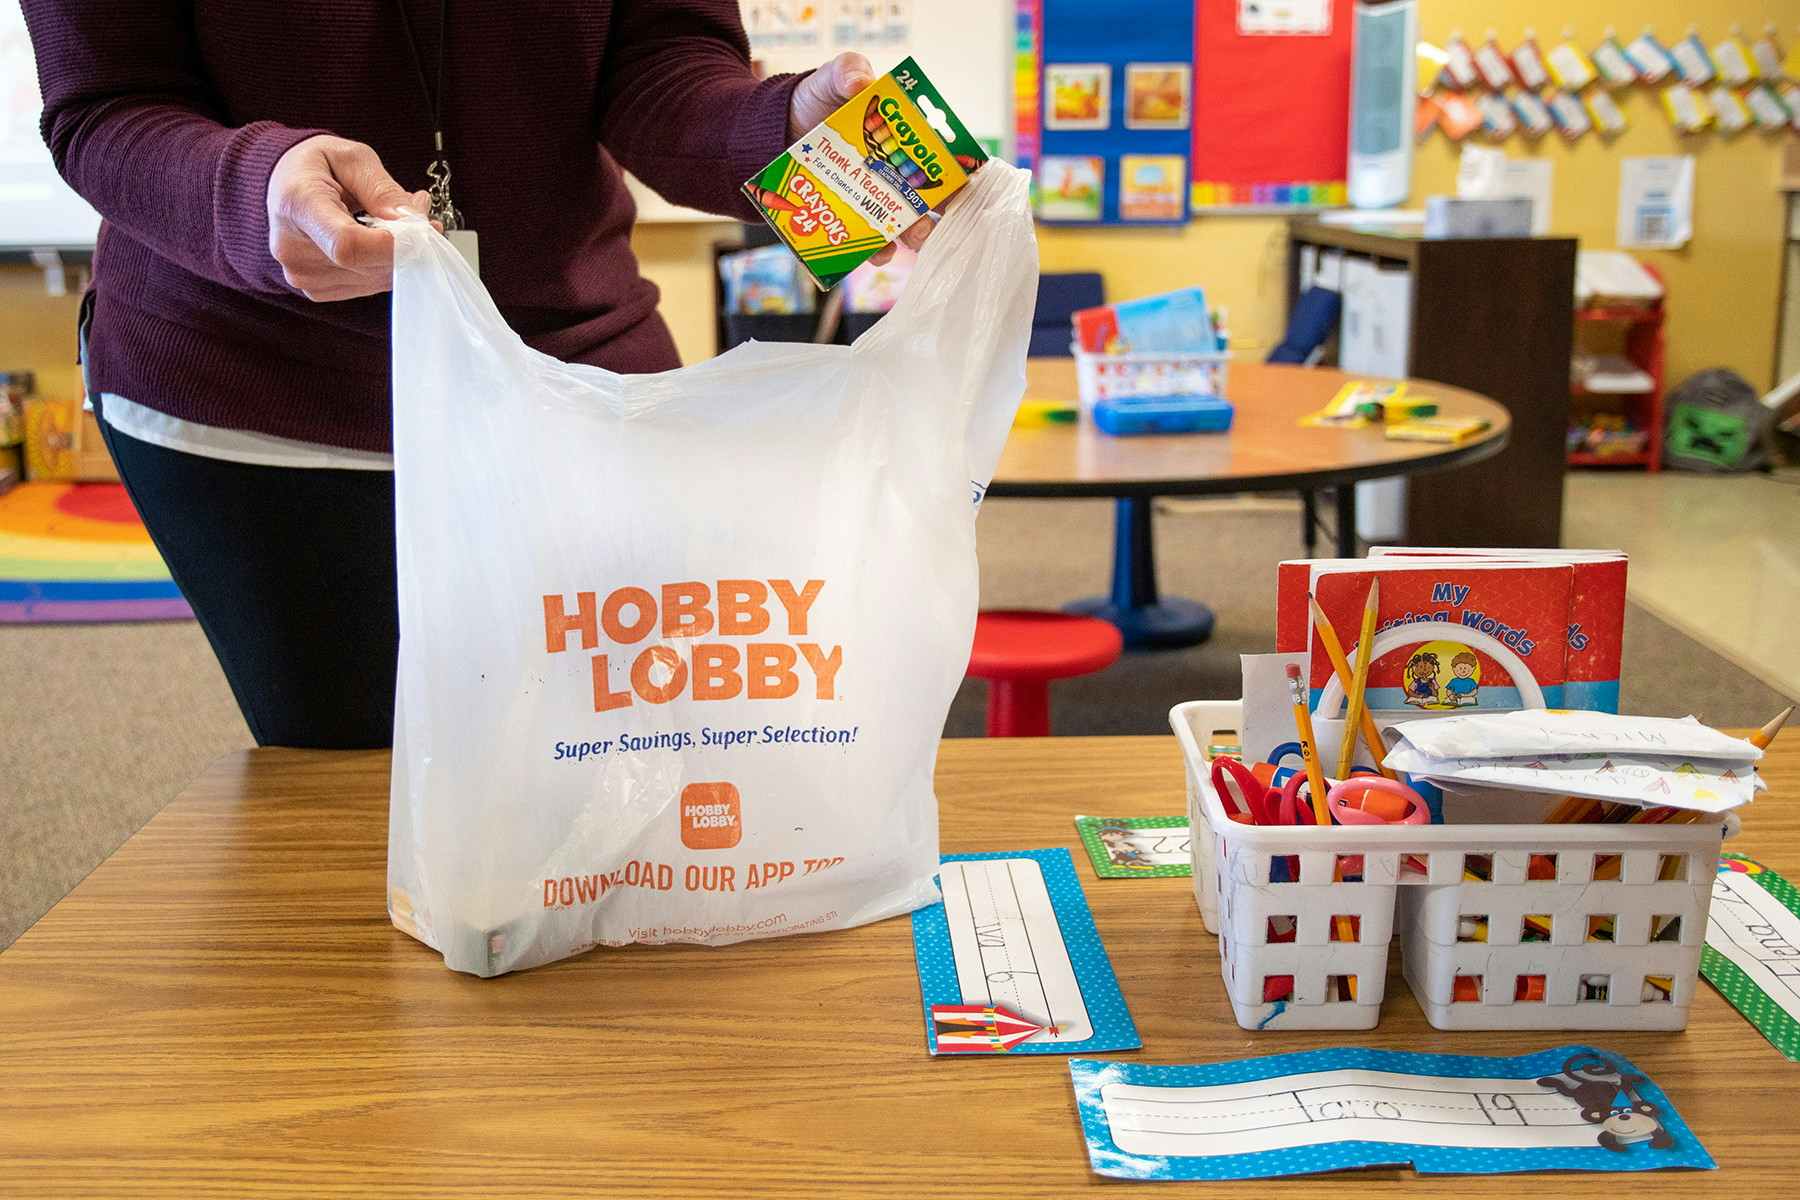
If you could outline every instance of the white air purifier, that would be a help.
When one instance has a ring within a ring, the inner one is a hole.
[[[1417,0],[1391,0],[1385,3],[1360,2],[1356,4],[1351,89],[1348,179],[1348,200],[1356,208],[1384,208],[1402,204],[1410,191],[1416,87]]]

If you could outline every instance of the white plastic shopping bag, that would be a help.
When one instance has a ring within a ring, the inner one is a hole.
[[[1038,267],[1024,171],[992,161],[949,207],[896,307],[853,347],[752,343],[694,367],[639,377],[561,363],[529,348],[511,331],[457,251],[420,220],[387,223],[397,240],[393,313],[394,425],[401,646],[390,820],[389,911],[395,924],[439,950],[451,968],[486,976],[557,960],[596,945],[683,941],[713,944],[863,924],[934,902],[939,839],[932,776],[943,717],[966,666],[978,601],[974,515],[1021,396]]]

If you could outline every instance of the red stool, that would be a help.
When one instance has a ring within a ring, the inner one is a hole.
[[[1020,610],[996,610],[979,612],[968,674],[989,681],[987,736],[1044,736],[1049,734],[1049,681],[1101,671],[1119,658],[1122,647],[1121,633],[1114,625],[1097,618],[1046,611]]]

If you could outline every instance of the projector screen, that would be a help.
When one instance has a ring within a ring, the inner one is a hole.
[[[62,182],[38,131],[41,108],[35,65],[21,10],[18,5],[7,0],[0,2],[0,249],[92,248],[101,218]]]

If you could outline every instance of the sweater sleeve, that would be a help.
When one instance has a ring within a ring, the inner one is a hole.
[[[746,221],[759,219],[738,188],[789,145],[787,125],[792,92],[802,76],[781,75],[758,81],[752,75],[737,0],[621,0],[616,5],[600,86],[599,139],[620,163],[669,201]]]
[[[240,290],[291,294],[270,251],[266,191],[275,162],[295,143],[325,131],[296,129],[263,120],[228,128],[199,60],[191,0],[23,0],[23,11],[34,47],[43,102],[42,134],[61,176],[109,222],[161,255],[200,276]]]

